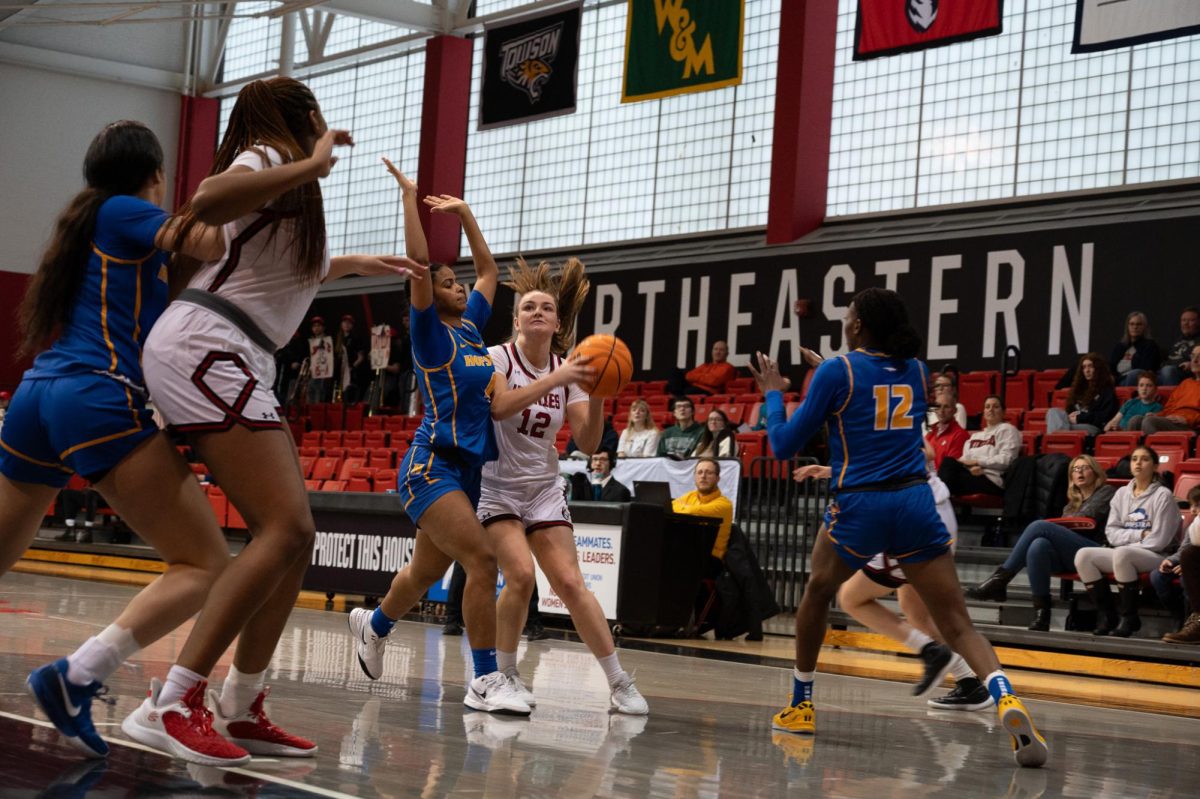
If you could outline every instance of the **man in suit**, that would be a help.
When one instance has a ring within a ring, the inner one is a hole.
[[[586,475],[576,474],[572,482],[572,496],[574,500],[610,502],[629,502],[632,498],[629,489],[613,477],[612,473],[615,457],[611,451],[601,449],[590,457],[589,471]]]

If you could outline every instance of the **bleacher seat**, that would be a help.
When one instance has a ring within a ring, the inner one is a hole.
[[[346,481],[338,480],[327,480],[322,483],[320,491],[325,492],[343,492],[346,488]]]
[[[1146,437],[1146,444],[1157,450],[1161,447],[1170,446],[1176,446],[1190,450],[1192,441],[1195,437],[1195,433],[1188,431],[1167,431],[1151,434]]]
[[[1008,376],[1004,379],[1005,383],[1004,391],[1006,408],[1023,411],[1032,407],[1031,401],[1033,381],[1036,370],[1020,370],[1016,374]]]
[[[1115,431],[1100,434],[1096,438],[1094,444],[1094,452],[1097,457],[1112,458],[1119,459],[1129,454],[1138,443],[1141,436],[1138,432],[1124,431]]]
[[[350,405],[345,405],[342,423],[343,429],[350,431],[361,431],[365,412],[365,406],[361,403]]]
[[[316,457],[310,456],[300,456],[299,461],[302,472],[302,476],[306,479],[310,477],[315,465]]]
[[[321,447],[321,431],[314,430],[304,433],[300,441],[300,446],[307,447]]]
[[[670,398],[665,395],[656,395],[642,398],[646,401],[649,408],[652,413],[656,412],[667,411],[670,403]]]
[[[1086,432],[1081,430],[1070,430],[1047,434],[1043,437],[1040,449],[1042,454],[1060,453],[1072,458],[1082,454],[1087,436]]]
[[[1178,465],[1179,469],[1175,477],[1174,494],[1179,500],[1186,501],[1188,493],[1194,486],[1200,485],[1200,461],[1186,461]]]
[[[391,416],[385,417],[384,424],[384,429],[393,433],[401,431],[405,429],[406,421],[407,417],[403,416]]]
[[[325,403],[314,403],[307,406],[306,414],[309,420],[310,430],[318,432],[327,429],[327,415]]]
[[[1046,429],[1046,423],[1045,418],[1048,409],[1044,408],[1038,408],[1026,412],[1023,421],[1022,426],[1024,430],[1045,433]]]
[[[1051,396],[1058,382],[1066,373],[1066,369],[1051,369],[1038,372],[1033,378],[1033,395],[1030,400],[1033,407],[1048,407]]]
[[[384,430],[384,416],[369,416],[364,418],[362,428],[364,431],[369,433]]]
[[[733,402],[742,404],[751,405],[757,402],[761,402],[764,400],[764,396],[756,392],[749,392],[733,395]]]
[[[1040,446],[1041,435],[1038,431],[1028,430],[1022,430],[1021,433],[1022,438],[1021,455],[1030,456],[1037,456],[1039,444]]]
[[[755,382],[753,378],[749,377],[739,377],[731,380],[725,386],[727,392],[731,394],[748,393],[755,390]]]
[[[403,431],[414,431],[419,428],[423,420],[423,416],[415,415],[411,416],[405,416],[401,417],[403,421]]]
[[[311,479],[322,481],[333,479],[339,469],[341,462],[341,457],[322,457],[317,459],[312,472]]]
[[[349,479],[353,470],[364,468],[366,464],[366,457],[357,458],[353,457],[348,457],[342,464],[338,470],[336,479],[344,481]]]
[[[385,493],[389,491],[395,491],[397,486],[398,474],[395,469],[380,469],[375,472],[373,483],[373,490],[377,493]]]
[[[356,447],[347,448],[346,456],[350,458],[357,458],[365,460],[368,456],[369,450],[366,446],[360,446]]]
[[[205,489],[206,496],[216,518],[218,525],[223,528],[226,526],[228,511],[228,501],[223,491],[217,486],[210,484],[206,484]]]
[[[1024,415],[1024,411],[1022,409],[1012,408],[1006,408],[1004,416],[1004,421],[1019,429],[1021,428]]]
[[[338,447],[342,446],[343,435],[343,431],[339,430],[333,430],[331,431],[326,431],[321,434],[321,446],[327,449],[333,447]]]
[[[630,415],[628,411],[622,411],[614,415],[612,423],[614,428],[618,433],[623,432],[628,425],[629,415]]]
[[[227,506],[227,513],[226,528],[233,530],[244,530],[248,529],[248,525],[233,503],[229,502]]]
[[[388,446],[389,432],[381,430],[364,433],[363,445],[369,449],[374,449]]]
[[[328,447],[324,449],[324,456],[327,457],[346,458],[348,454],[348,450],[344,447]]]
[[[985,397],[996,392],[995,384],[998,373],[993,371],[976,371],[962,374],[959,379],[958,394],[959,400],[964,406],[969,415],[976,415],[982,412]]]
[[[394,454],[394,450],[384,447],[374,448],[369,450],[368,459],[367,463],[368,467],[377,469],[384,468],[393,468],[395,465]]]
[[[349,492],[372,493],[372,484],[370,480],[362,478],[350,478],[345,485],[345,491]]]
[[[322,456],[322,449],[318,446],[305,446],[299,448],[298,452],[301,457],[312,457],[314,458]]]
[[[653,381],[645,381],[642,386],[642,395],[647,397],[652,396],[664,395],[666,391],[667,380],[655,380]]]
[[[1115,386],[1115,392],[1119,406],[1120,405],[1136,396],[1136,387],[1130,386]]]
[[[364,433],[360,430],[356,431],[349,431],[344,434],[342,444],[344,446],[351,449],[365,446],[364,439]]]
[[[710,406],[718,406],[732,402],[732,394],[713,394],[706,398],[706,403]]]
[[[1070,390],[1071,389],[1057,389],[1052,392],[1051,397],[1050,407],[1053,408],[1065,409],[1066,403]]]
[[[747,408],[742,404],[727,403],[720,406],[720,409],[734,426],[739,426],[744,422]]]
[[[310,479],[306,479],[304,482],[307,491],[319,491],[320,489],[321,481],[317,480]]]

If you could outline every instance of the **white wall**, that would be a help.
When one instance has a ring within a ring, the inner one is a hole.
[[[106,124],[123,118],[145,122],[158,136],[163,146],[168,187],[167,198],[172,194],[178,143],[180,100],[178,93],[0,63],[0,182],[0,270],[32,273],[59,211],[83,185],[82,161],[92,137]],[[0,308],[12,306],[16,299],[0,297]]]

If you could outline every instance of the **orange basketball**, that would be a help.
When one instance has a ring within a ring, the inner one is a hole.
[[[576,346],[575,354],[584,356],[590,359],[590,365],[596,375],[594,384],[590,386],[582,386],[590,395],[604,397],[614,396],[630,382],[633,370],[632,355],[624,342],[614,336],[605,334],[598,334],[587,337]]]

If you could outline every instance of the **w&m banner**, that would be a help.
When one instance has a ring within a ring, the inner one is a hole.
[[[628,0],[626,52],[622,102],[645,100],[736,85],[741,82],[744,0]]]
[[[1200,0],[1077,0],[1076,18],[1072,53],[1091,52],[1187,35],[1200,33]]]
[[[862,60],[945,45],[998,33],[1002,30],[1003,0],[858,0],[853,60]]]
[[[575,108],[581,5],[577,4],[563,10],[486,27],[483,53],[483,72],[480,99],[479,129],[489,129],[573,112]]]

